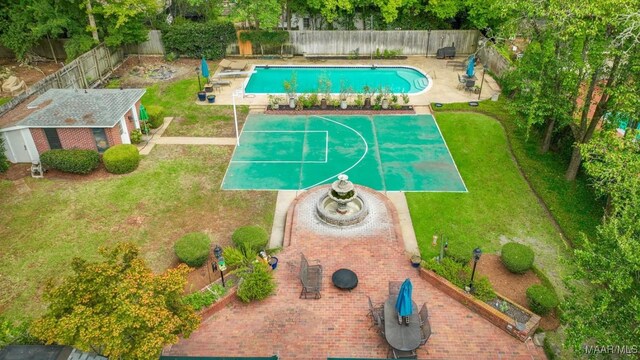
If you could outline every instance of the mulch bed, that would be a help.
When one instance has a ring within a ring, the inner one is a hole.
[[[484,254],[477,265],[477,273],[488,277],[493,286],[495,291],[509,298],[518,304],[529,309],[526,298],[526,292],[527,288],[534,284],[541,284],[541,281],[533,271],[528,271],[524,274],[513,274],[503,265],[499,255],[491,254]],[[541,318],[540,327],[545,330],[555,330],[560,324],[557,314],[552,313]]]

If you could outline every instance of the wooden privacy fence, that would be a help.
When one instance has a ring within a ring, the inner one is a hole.
[[[162,40],[162,34],[160,30],[150,30],[148,36],[148,40],[144,42],[139,44],[131,45],[124,46],[125,55],[135,54],[136,55],[165,55],[165,49]]]
[[[478,52],[478,56],[483,64],[487,64],[488,68],[495,74],[499,77],[503,75],[505,71],[509,70],[511,68],[511,64],[509,60],[505,59],[503,55],[498,52],[493,46],[482,46]]]
[[[122,49],[111,51],[104,44],[100,44],[95,48],[85,53],[56,72],[47,76],[36,83],[28,87],[26,91],[0,107],[0,115],[16,106],[33,94],[41,94],[52,88],[69,89],[78,88],[78,89],[94,87],[107,77],[115,68],[121,64],[124,58],[124,53]]]
[[[400,50],[402,55],[416,55],[435,56],[438,48],[455,45],[458,55],[464,56],[475,53],[478,45],[479,32],[475,30],[417,30],[369,31],[347,31],[337,30],[335,31],[289,31],[291,44],[295,54],[318,55],[353,55],[357,54],[361,56],[370,54],[378,49],[382,52],[386,50]]]

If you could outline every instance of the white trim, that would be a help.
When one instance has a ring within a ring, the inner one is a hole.
[[[134,128],[136,129],[140,129],[140,125],[139,118],[137,113],[136,104],[134,103],[131,109],[129,110],[131,110],[134,122]]]
[[[131,144],[129,133],[126,122],[126,119],[124,115],[120,118],[119,122],[121,127],[122,133],[120,134],[121,138],[122,144]]]
[[[251,65],[252,74],[243,82],[243,89],[246,89],[252,75],[257,72],[256,67],[283,68],[354,68],[405,68],[414,70],[427,78],[428,84],[426,88],[416,93],[406,93],[410,96],[415,96],[423,94],[430,90],[433,85],[433,79],[427,73],[416,67],[407,65],[381,65],[377,64],[367,65],[281,65],[261,64]],[[279,96],[286,95],[286,93],[256,93],[252,92],[246,94],[261,95],[269,94]],[[330,95],[339,95],[339,93],[330,93]],[[304,94],[304,92],[299,92],[299,94]]]

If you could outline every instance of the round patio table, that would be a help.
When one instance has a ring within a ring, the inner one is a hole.
[[[356,274],[352,270],[346,269],[340,269],[333,273],[332,277],[332,281],[334,285],[338,288],[346,290],[350,290],[356,287],[358,283],[358,279]]]

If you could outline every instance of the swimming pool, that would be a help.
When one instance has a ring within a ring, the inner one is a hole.
[[[373,92],[380,87],[389,87],[392,92],[398,94],[402,93],[415,94],[427,91],[431,86],[431,79],[425,74],[415,68],[402,66],[384,66],[377,65],[373,66],[256,66],[245,87],[245,93],[252,94],[272,94],[285,93],[284,86],[284,81],[290,81],[295,73],[297,84],[297,93],[317,93],[319,86],[319,79],[328,78],[331,84],[331,93],[339,93],[342,86],[349,87],[351,93],[363,93],[363,86],[368,85]]]

